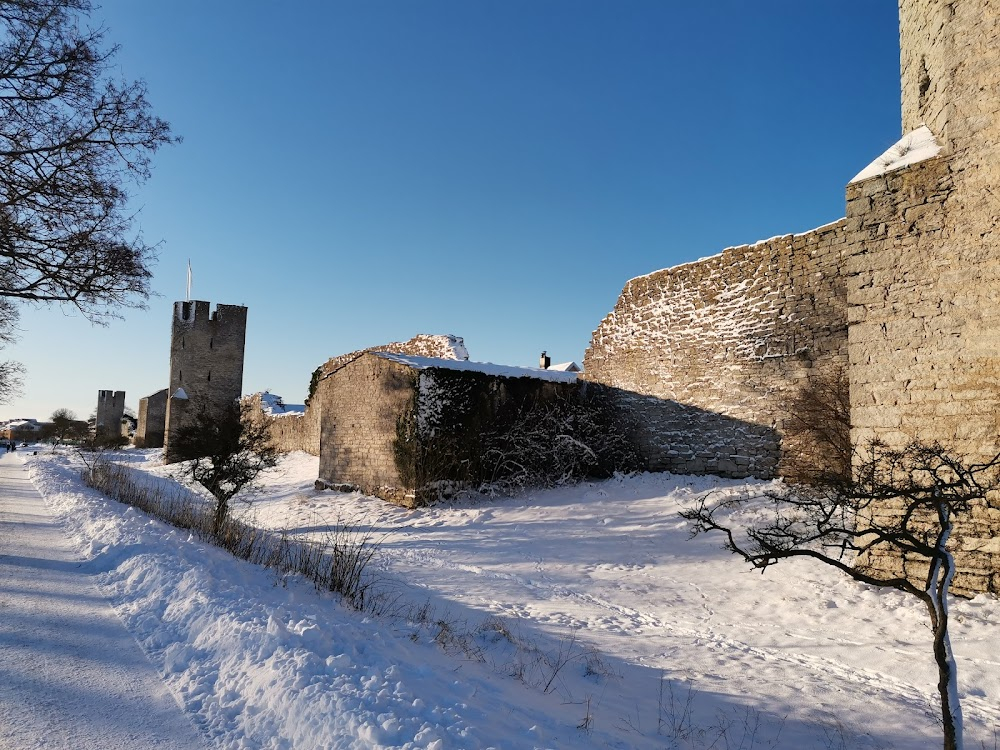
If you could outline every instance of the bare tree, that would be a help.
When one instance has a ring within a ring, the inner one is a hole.
[[[50,418],[51,426],[49,430],[50,435],[55,439],[53,447],[60,444],[73,433],[77,420],[76,414],[72,411],[66,408],[60,408],[53,412]]]
[[[171,433],[171,450],[177,461],[190,461],[188,469],[192,478],[208,490],[215,499],[216,505],[212,532],[218,536],[222,530],[228,516],[232,499],[243,490],[251,489],[260,472],[276,465],[278,452],[272,443],[268,426],[251,418],[248,404],[234,402],[221,409],[201,408],[193,417],[185,421]]]
[[[154,250],[132,231],[132,216],[127,213],[128,183],[139,184],[148,177],[151,155],[161,146],[179,140],[172,136],[168,123],[152,114],[142,81],[115,80],[110,73],[117,46],[105,46],[105,30],[88,28],[85,21],[92,9],[91,0],[0,0],[0,297],[73,305],[94,321],[106,320],[120,306],[141,307],[148,296]]]
[[[980,464],[955,457],[939,445],[915,442],[897,451],[874,442],[856,466],[855,479],[836,486],[793,487],[784,492],[746,493],[733,498],[710,494],[681,515],[693,524],[692,535],[710,531],[723,533],[726,548],[762,571],[785,558],[807,557],[831,566],[863,583],[900,590],[919,599],[926,606],[931,624],[944,731],[944,750],[962,749],[962,717],[957,688],[957,672],[949,638],[948,597],[955,570],[953,534],[957,517],[969,515],[976,504],[997,508],[996,492],[1000,486],[1000,455]],[[857,563],[874,554],[890,554],[917,564],[925,571],[920,580]],[[740,524],[739,516],[750,517],[749,523]]]

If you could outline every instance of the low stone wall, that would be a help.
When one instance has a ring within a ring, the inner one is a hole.
[[[306,408],[305,412],[292,412],[281,414],[275,414],[264,404],[262,394],[258,393],[244,398],[244,402],[249,404],[251,418],[268,426],[272,442],[278,451],[283,453],[301,451],[319,456],[319,418],[320,410],[316,408]]]

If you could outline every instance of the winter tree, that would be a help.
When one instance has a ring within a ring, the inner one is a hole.
[[[142,81],[117,80],[112,63],[118,47],[106,44],[104,29],[87,27],[91,0],[0,0],[0,296],[12,299],[71,304],[93,321],[106,320],[120,306],[141,306],[149,295],[150,265],[155,252],[132,228],[132,217],[128,212],[129,184],[138,185],[148,177],[151,157],[161,146],[175,141],[168,123],[152,114]]]
[[[277,451],[271,441],[268,426],[249,417],[247,405],[235,401],[223,408],[202,408],[173,431],[170,438],[171,450],[177,460],[190,462],[187,468],[192,478],[208,490],[215,499],[216,507],[213,522],[213,532],[217,537],[221,533],[228,517],[232,499],[239,493],[252,487],[259,473],[277,464]]]
[[[693,533],[718,532],[725,537],[724,547],[762,571],[787,558],[806,557],[831,566],[860,582],[907,592],[925,605],[933,634],[933,652],[937,667],[945,750],[962,750],[962,716],[957,687],[957,672],[949,636],[948,602],[954,571],[955,520],[969,515],[975,505],[997,508],[997,493],[1000,488],[1000,455],[980,464],[955,457],[939,445],[915,442],[900,450],[873,443],[855,466],[855,478],[836,483],[737,496],[705,495],[694,507],[680,514],[692,523]],[[882,571],[864,562],[873,554],[892,554],[905,561],[907,570],[920,569],[920,578]]]

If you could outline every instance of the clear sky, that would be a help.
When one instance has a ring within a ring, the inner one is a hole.
[[[167,386],[172,302],[184,298],[187,260],[194,266],[193,298],[249,306],[244,393],[267,389],[301,404],[313,369],[331,356],[424,333],[451,333],[464,337],[471,359],[534,367],[543,348],[556,362],[582,359],[592,333],[630,278],[775,235],[806,231],[844,216],[844,185],[900,136],[897,8],[891,0],[599,0],[305,0],[279,4],[254,0],[174,0],[168,3],[104,0],[93,20],[107,25],[123,76],[146,79],[153,107],[185,141],[155,156],[152,179],[136,193],[137,224],[147,241],[162,241],[148,311],[124,310],[124,319],[99,329],[68,309],[24,307],[20,342],[0,354],[28,367],[24,396],[0,408],[0,416],[45,418],[63,406],[84,418],[95,409],[98,389],[126,390],[126,405]]]

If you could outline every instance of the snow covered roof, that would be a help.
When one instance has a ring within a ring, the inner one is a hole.
[[[853,178],[848,184],[852,184],[930,159],[938,155],[942,149],[935,136],[925,124],[904,136]]]
[[[443,359],[398,354],[387,352],[376,352],[376,356],[405,365],[418,370],[433,368],[479,372],[494,376],[515,378],[520,377],[528,377],[558,382],[576,382],[576,373],[559,371],[552,368],[546,370],[531,368],[501,365],[490,363],[461,360]]]
[[[9,429],[30,430],[38,430],[42,428],[36,419],[30,418],[25,418],[8,421],[5,426]]]
[[[573,361],[572,361],[550,365],[546,370],[553,371],[557,371],[577,373],[581,371],[581,368]]]

